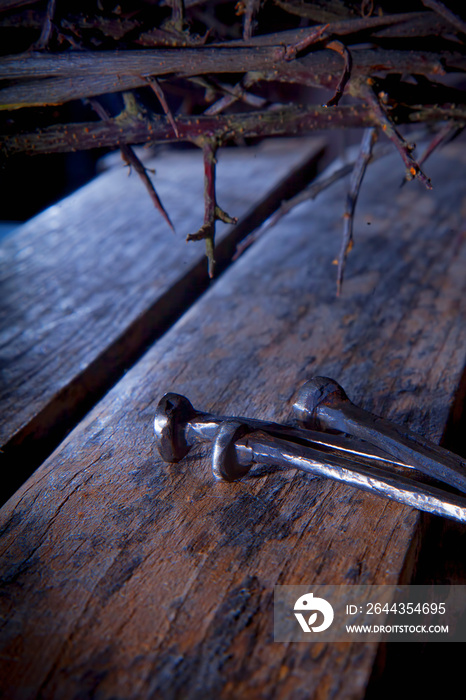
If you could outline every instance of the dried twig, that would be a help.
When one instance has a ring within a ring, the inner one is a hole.
[[[466,22],[465,22],[448,8],[444,4],[438,0],[422,0],[423,4],[427,7],[433,10],[438,14],[449,21],[455,28],[466,35]]]
[[[177,124],[181,141],[195,142],[203,138],[213,138],[223,144],[240,136],[252,138],[269,136],[298,135],[320,129],[367,127],[379,124],[371,108],[364,104],[351,106],[337,106],[330,110],[324,107],[296,108],[292,107],[276,110],[214,116],[177,117]],[[0,133],[0,153],[6,156],[21,153],[32,155],[43,153],[59,153],[103,147],[118,147],[122,143],[134,144],[176,141],[171,124],[163,116],[150,119],[126,119],[123,125],[117,117],[105,122],[86,122],[53,126],[28,133]],[[403,117],[406,122],[415,123],[450,120],[464,123],[466,119],[466,105],[454,105],[448,103],[443,105],[403,107]]]
[[[147,190],[154,205],[163,217],[172,230],[175,231],[174,227],[158,195],[152,182],[147,173],[147,170],[135,153],[132,147],[126,144],[120,144],[120,150],[123,160],[128,166],[132,166],[139,176]],[[96,100],[91,99],[87,100],[94,110],[104,122],[110,120],[110,116],[106,109]]]
[[[380,101],[386,97],[385,93],[381,92],[377,95],[370,89],[366,93],[370,103],[374,111],[374,114],[383,131],[394,144],[399,152],[407,169],[407,179],[417,178],[428,189],[432,188],[430,180],[422,171],[419,164],[412,155],[412,151],[414,150],[414,146],[406,142],[398,131],[383,107]]]
[[[216,159],[217,143],[211,140],[207,140],[202,144],[204,161],[204,199],[205,209],[203,226],[195,233],[187,236],[186,241],[205,240],[209,277],[213,279],[215,263],[214,257],[215,235],[215,224],[218,219],[224,223],[237,224],[237,219],[228,215],[225,211],[218,206],[216,198]]]
[[[424,151],[418,161],[421,166],[437,148],[457,137],[464,129],[465,125],[451,123],[447,123],[434,137]]]
[[[354,213],[361,185],[367,166],[371,159],[373,147],[377,138],[377,130],[373,127],[366,130],[364,133],[360,149],[351,177],[349,190],[347,196],[345,212],[343,216],[344,224],[342,242],[338,261],[337,284],[337,297],[341,292],[344,272],[347,256],[353,245],[353,229]]]
[[[323,191],[336,182],[353,172],[356,161],[352,161],[335,170],[330,174],[326,176],[320,176],[303,190],[293,197],[288,200],[282,202],[280,206],[268,220],[260,227],[247,236],[237,247],[235,255],[233,259],[235,260],[248,248],[279,222],[282,218],[300,204],[309,200],[313,200]],[[389,154],[390,149],[384,147],[379,149],[372,154],[372,160],[374,161]]]
[[[418,160],[419,165],[422,165],[432,154],[436,149],[457,137],[463,130],[465,125],[457,124],[448,122],[435,135],[427,146]],[[405,176],[401,184],[401,188],[409,181]]]
[[[263,108],[267,103],[266,99],[248,92],[245,88],[253,85],[256,81],[249,78],[247,73],[246,76],[236,85],[232,87],[224,84],[217,83],[218,88],[222,90],[225,94],[208,108],[204,111],[204,115],[212,116],[219,114],[239,100],[256,108]]]

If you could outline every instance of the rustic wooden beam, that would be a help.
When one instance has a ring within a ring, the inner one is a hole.
[[[179,316],[209,284],[203,244],[185,243],[186,235],[193,233],[203,220],[203,167],[201,150],[179,153],[166,153],[145,165],[158,167],[153,181],[177,229],[174,236],[156,211],[136,175],[129,178],[122,166],[100,176],[87,186],[28,222],[2,243],[0,258],[0,363],[5,371],[0,381],[0,460],[5,476],[0,487],[0,500],[5,500],[43,460],[66,433],[141,352]],[[273,212],[280,202],[302,188],[315,173],[324,142],[317,138],[290,152],[289,142],[256,148],[221,150],[218,155],[217,187],[219,202],[240,218],[237,227],[217,226],[216,262],[219,272],[229,264],[239,241]],[[245,172],[245,158],[252,159]]]
[[[336,300],[333,260],[338,255],[345,184],[337,185],[314,204],[300,208],[262,239],[133,367],[2,510],[2,629],[0,635],[5,695],[70,697],[87,693],[106,697],[278,697],[361,698],[368,683],[377,649],[376,644],[279,644],[273,642],[273,587],[277,584],[396,584],[410,579],[423,526],[416,511],[328,481],[274,470],[232,485],[213,482],[207,448],[170,467],[159,461],[153,445],[152,420],[159,397],[170,389],[187,395],[196,406],[217,412],[286,420],[299,384],[315,373],[336,377],[359,404],[440,440],[462,378],[466,360],[464,195],[465,153],[462,147],[432,158],[428,171],[435,188],[428,193],[413,183],[400,190],[401,169],[396,158],[375,163],[361,193],[355,221],[356,252],[349,257],[344,295]]]

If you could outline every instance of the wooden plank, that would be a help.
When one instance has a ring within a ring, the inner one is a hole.
[[[274,584],[351,583],[393,583],[409,580],[421,529],[417,511],[322,479],[282,470],[228,485],[213,482],[207,447],[172,467],[160,462],[153,446],[152,422],[157,401],[168,389],[185,393],[199,409],[285,420],[300,382],[317,373],[339,380],[354,400],[438,440],[444,430],[465,364],[466,248],[463,219],[466,197],[460,186],[466,172],[466,148],[433,157],[429,169],[435,189],[428,193],[413,183],[400,190],[401,167],[395,156],[372,165],[358,207],[355,250],[350,257],[343,297],[336,299],[334,259],[339,248],[345,184],[339,183],[312,205],[303,205],[245,254],[146,354],[80,424],[1,511],[2,604],[1,658],[4,664],[3,686],[7,697],[192,698],[362,698],[378,647],[368,644],[276,644],[272,641]]]
[[[208,285],[203,243],[185,244],[186,234],[195,232],[203,222],[203,167],[201,151],[169,152],[146,165],[157,168],[156,186],[178,232],[174,236],[153,206],[137,175],[128,179],[126,168],[112,170],[24,225],[15,235],[4,241],[0,250],[0,364],[3,369],[0,384],[0,445],[2,449],[2,473],[14,474],[12,493],[31,472],[23,473],[20,464],[32,470],[129,365]],[[290,147],[293,141],[275,142],[253,150],[225,149],[219,153],[218,176],[218,202],[241,220],[235,228],[219,224],[218,268],[221,272],[234,252],[236,243],[316,171],[316,163],[324,148],[322,139],[307,140],[302,150]]]

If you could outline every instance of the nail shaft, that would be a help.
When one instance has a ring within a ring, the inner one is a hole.
[[[423,484],[376,466],[371,467],[334,455],[323,455],[310,447],[303,448],[283,440],[261,433],[253,433],[243,438],[236,444],[238,462],[244,464],[247,459],[256,464],[273,464],[289,468],[293,467],[314,475],[326,477],[427,512],[439,515],[462,522],[466,522],[466,498],[447,493],[433,486]]]
[[[235,417],[234,420],[246,425],[252,430],[261,430],[273,436],[280,437],[303,444],[318,446],[332,452],[350,455],[373,462],[378,461],[404,468],[411,468],[403,462],[394,460],[384,450],[372,449],[368,446],[364,446],[361,442],[340,436],[327,434],[317,431],[289,426],[281,424],[242,417]],[[226,416],[217,416],[207,413],[198,413],[195,418],[186,424],[185,432],[186,440],[191,443],[214,440],[221,425],[231,418]]]
[[[466,493],[466,463],[460,457],[412,432],[367,411],[352,403],[338,383],[326,377],[315,377],[303,386],[294,405],[294,412],[304,426],[334,429],[361,439],[389,453],[396,459],[409,464],[428,476],[433,477]]]

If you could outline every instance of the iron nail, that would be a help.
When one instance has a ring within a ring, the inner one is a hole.
[[[294,414],[305,427],[316,429],[329,428],[354,436],[370,443],[384,450],[406,464],[414,467],[424,474],[433,477],[466,493],[466,463],[458,456],[420,436],[389,421],[373,414],[352,403],[341,386],[335,380],[325,377],[315,377],[302,386],[293,407]]]
[[[169,392],[159,402],[154,423],[157,445],[162,458],[170,462],[178,462],[187,454],[194,443],[206,440],[214,441],[212,468],[215,478],[230,481],[239,479],[246,475],[254,464],[271,465],[295,468],[317,476],[324,476],[372,493],[430,512],[466,522],[466,499],[450,494],[432,486],[426,485],[405,477],[392,469],[400,464],[395,461],[384,465],[388,460],[377,454],[371,458],[370,452],[354,450],[354,441],[341,436],[328,436],[312,431],[255,419],[223,417],[197,411],[186,397]],[[295,410],[309,423],[309,392],[304,391]],[[343,403],[350,403],[342,389],[331,380],[325,380],[334,394],[339,396]]]
[[[372,464],[377,461],[395,466],[406,466],[395,460],[383,450],[370,449],[358,440],[353,440],[336,435],[330,435],[320,432],[262,420],[240,417],[218,416],[196,410],[185,396],[171,392],[162,397],[157,407],[154,423],[156,445],[163,460],[167,462],[178,462],[186,456],[193,445],[202,441],[215,440],[220,426],[231,419],[247,427],[249,431],[260,430],[275,436],[306,443],[320,449],[368,462]]]

